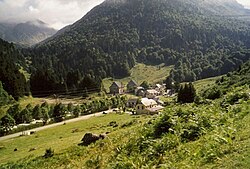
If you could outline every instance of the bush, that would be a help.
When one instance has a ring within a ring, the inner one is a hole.
[[[220,98],[221,98],[222,94],[222,91],[217,87],[212,87],[214,88],[210,88],[203,93],[203,96],[207,99],[214,100]]]
[[[176,124],[172,123],[175,121],[172,118],[172,116],[165,113],[166,114],[163,114],[160,118],[156,120],[153,126],[153,134],[155,138],[157,138],[161,137],[162,134],[168,133],[170,128],[171,128]]]
[[[54,156],[54,149],[53,151],[50,147],[49,149],[47,149],[46,148],[45,153],[43,157],[45,158],[49,158]]]
[[[226,102],[232,105],[239,101],[240,99],[244,100],[248,100],[250,98],[248,94],[243,92],[238,92],[230,95],[226,98]]]

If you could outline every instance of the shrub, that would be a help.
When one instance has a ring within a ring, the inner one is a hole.
[[[244,100],[248,100],[249,99],[249,95],[247,93],[243,92],[237,92],[233,94],[228,96],[226,99],[226,102],[232,105],[239,101],[240,99]]]
[[[220,98],[221,98],[222,94],[222,91],[217,87],[212,87],[214,88],[210,88],[203,93],[203,96],[207,99],[214,100]]]
[[[46,148],[45,153],[43,157],[45,158],[49,158],[54,156],[54,150],[50,148],[48,149],[47,150]]]
[[[164,113],[166,114],[163,114],[160,118],[156,120],[153,126],[153,133],[154,137],[158,138],[163,134],[168,133],[170,128],[171,128],[175,125],[171,115]]]

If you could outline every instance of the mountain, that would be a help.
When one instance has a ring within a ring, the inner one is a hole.
[[[28,84],[23,73],[20,72],[20,69],[25,67],[26,65],[24,57],[20,52],[18,49],[16,49],[14,45],[7,42],[1,39],[0,40],[0,88],[4,87],[1,90],[2,94],[4,94],[4,98],[8,96],[3,91],[3,89],[9,93],[13,98],[17,99],[24,96],[29,94],[29,89]]]
[[[39,20],[35,20],[33,21],[29,21],[25,23],[0,23],[0,38],[1,38],[10,42],[12,42],[16,43],[20,45],[29,46],[31,46],[42,41],[47,38],[55,34],[56,32],[56,30],[52,28],[51,28],[45,23]]]
[[[165,63],[167,65],[175,65],[168,80],[180,82],[183,81],[190,81],[222,74],[231,71],[250,58],[248,49],[250,46],[250,27],[249,22],[242,20],[240,16],[249,14],[249,10],[247,10],[234,0],[146,0],[107,0],[100,5],[96,7],[81,19],[47,40],[31,49],[33,66],[39,71],[50,70],[50,73],[54,75],[59,83],[65,85],[67,89],[81,87],[79,84],[80,79],[86,76],[93,79],[99,83],[101,78],[108,77],[123,77],[129,75],[129,70],[138,62],[153,64]],[[81,78],[73,82],[68,80],[69,74],[80,74]]]

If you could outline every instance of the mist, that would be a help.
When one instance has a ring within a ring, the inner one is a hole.
[[[51,27],[56,29],[60,29],[65,26],[73,23],[81,18],[94,7],[99,4],[105,0],[46,0],[0,0],[0,22],[24,22],[33,20],[38,19],[45,22]],[[247,8],[250,8],[250,0],[236,0]]]
[[[56,29],[60,29],[65,26],[73,23],[81,18],[89,11],[94,7],[99,4],[105,0],[70,0],[72,1],[64,0],[8,0],[0,0],[0,22],[24,22],[38,19],[45,22],[51,27]]]

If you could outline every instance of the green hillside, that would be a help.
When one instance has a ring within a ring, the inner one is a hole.
[[[249,11],[239,4],[234,0],[227,1],[227,0],[214,1],[208,0],[174,0],[107,0],[97,6],[77,22],[59,31],[56,35],[26,51],[27,55],[31,57],[33,66],[31,78],[31,90],[34,95],[38,95],[42,91],[50,94],[55,92],[88,88],[99,92],[101,80],[108,77],[119,78],[128,77],[131,69],[138,63],[142,63],[152,65],[157,65],[163,63],[166,65],[175,65],[170,74],[169,80],[179,82],[192,81],[224,74],[235,69],[250,58],[249,45],[250,34],[249,23],[235,17],[226,17],[229,15],[248,15]],[[90,85],[85,85],[87,80]],[[43,83],[42,87],[38,85]]]
[[[19,71],[20,67],[24,67],[26,66],[24,57],[20,52],[14,45],[7,42],[1,39],[0,40],[0,80],[2,83],[3,87],[8,93],[10,95],[14,98],[17,99],[24,96],[29,94],[29,89],[28,84],[23,73],[24,72]]]
[[[250,120],[250,104],[249,61],[236,71],[223,76],[207,89],[213,93],[214,86],[224,94],[215,99],[206,99],[202,97],[193,103],[187,104],[181,104],[177,103],[167,106],[162,114],[157,116],[138,116],[113,114],[102,117],[93,118],[89,121],[85,121],[69,124],[40,132],[32,136],[17,138],[0,142],[1,147],[0,152],[5,155],[0,157],[2,163],[1,168],[106,168],[115,168],[119,169],[124,168],[195,168],[237,168],[248,169],[250,161],[250,146],[249,148],[250,136],[249,128]],[[87,130],[99,134],[107,131],[111,131],[107,138],[85,147],[77,146],[77,144]],[[55,156],[48,158],[42,157],[44,153],[44,149],[50,147],[55,150]],[[118,127],[112,127],[110,121],[115,121],[119,124]],[[80,132],[72,133],[73,129],[79,129]],[[33,151],[29,152],[29,148],[38,148]],[[13,152],[13,148],[18,148],[18,152]],[[203,96],[203,92],[207,91],[201,91],[200,95]],[[12,160],[7,159],[11,156]]]
[[[110,78],[103,79],[103,84],[105,89],[108,91],[110,86],[113,82],[114,81],[119,81],[123,83],[126,86],[128,82],[132,79],[136,81],[139,85],[144,81],[146,81],[150,84],[161,83],[165,81],[167,76],[168,76],[173,66],[165,66],[164,64],[156,65],[158,66],[153,66],[142,64],[137,64],[131,69],[130,73],[131,72],[130,76],[125,78],[120,79],[116,79]]]
[[[20,137],[4,141],[0,141],[0,153],[1,151],[0,164],[11,162],[15,162],[19,160],[29,158],[33,159],[40,156],[44,153],[46,148],[52,148],[58,153],[66,153],[69,149],[75,150],[78,148],[84,151],[85,148],[77,146],[78,143],[80,143],[83,136],[86,132],[93,132],[99,134],[110,132],[109,137],[111,138],[114,136],[119,135],[120,132],[127,132],[128,127],[123,127],[130,124],[136,124],[140,121],[145,121],[146,117],[136,117],[125,114],[120,115],[118,114],[111,114],[99,117],[94,117],[90,119],[68,124],[53,128],[40,131],[34,135],[29,136],[25,137]],[[115,121],[118,126],[114,127],[109,123]],[[16,148],[19,150],[13,154],[13,150]],[[37,149],[34,151],[29,151],[32,147]]]

